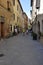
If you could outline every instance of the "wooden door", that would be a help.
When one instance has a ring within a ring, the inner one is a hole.
[[[3,39],[4,35],[4,22],[1,22],[1,36]]]

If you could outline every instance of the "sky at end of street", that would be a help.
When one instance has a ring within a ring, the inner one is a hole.
[[[24,11],[24,13],[25,11],[27,15],[30,19],[31,17],[30,12],[31,8],[30,4],[32,3],[30,1],[32,0],[20,0],[22,7]]]

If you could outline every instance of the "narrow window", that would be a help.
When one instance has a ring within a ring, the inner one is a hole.
[[[10,3],[11,2],[7,1],[7,8],[10,12]]]
[[[19,17],[17,15],[17,23],[19,21]]]
[[[10,25],[11,30],[12,32],[12,25]]]
[[[13,17],[15,21],[15,14],[13,14]]]
[[[17,11],[19,7],[18,6],[17,4]]]
[[[15,0],[13,0],[13,5],[15,5]]]

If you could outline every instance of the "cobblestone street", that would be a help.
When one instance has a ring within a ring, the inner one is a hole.
[[[37,41],[33,41],[31,36],[30,35],[26,36],[28,35],[22,36],[24,35],[20,34],[19,35],[12,37],[11,38],[0,41],[0,55],[1,53],[5,55],[2,57],[0,57],[0,65],[43,65],[43,46]]]

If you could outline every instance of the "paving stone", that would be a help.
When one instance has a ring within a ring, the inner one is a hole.
[[[0,59],[0,65],[43,65],[43,46],[37,41],[32,40],[32,38],[29,33],[29,35],[22,36],[24,35],[20,34],[19,35],[12,37],[8,39],[6,39],[1,42],[0,49],[0,53],[2,53],[6,55],[2,57]]]

